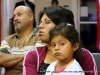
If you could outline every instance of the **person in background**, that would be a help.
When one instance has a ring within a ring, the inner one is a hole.
[[[33,75],[31,74],[38,75],[45,75],[46,70],[49,65],[57,59],[53,56],[53,55],[51,51],[52,51],[51,42],[50,44],[49,35],[49,31],[55,27],[55,26],[59,26],[59,24],[64,23],[68,23],[74,26],[75,26],[74,23],[75,25],[74,20],[74,16],[72,12],[73,11],[71,11],[60,6],[56,6],[52,7],[53,6],[49,7],[45,7],[41,12],[40,10],[39,19],[39,38],[42,42],[46,44],[46,46],[38,47],[34,50],[27,53],[25,56],[23,64],[23,75]],[[82,54],[78,54],[81,55],[82,55],[82,59],[83,60],[79,61],[79,63],[84,71],[85,73],[85,75],[98,75],[97,68],[95,61],[92,55],[87,49],[83,48],[82,49]]]
[[[49,37],[51,44],[52,51],[53,55],[57,60],[50,64],[47,69],[46,72],[46,74],[44,75],[56,75],[54,74],[63,75],[84,75],[84,72],[81,67],[79,63],[78,63],[82,58],[82,51],[80,42],[79,35],[76,29],[71,24],[61,23],[61,24],[57,26],[50,30],[49,35]]]
[[[5,52],[0,52],[0,67],[4,67],[6,71],[5,74],[6,75],[22,75],[22,66],[25,53],[27,53],[29,51],[34,49],[35,47],[35,45],[38,39],[38,34],[37,36],[38,29],[33,28],[33,24],[34,14],[33,12],[29,7],[25,6],[18,6],[18,8],[17,6],[13,12],[13,19],[14,17],[13,22],[14,28],[16,32],[15,34],[10,35],[5,38],[4,39],[1,43],[0,51],[3,47],[4,50],[8,50],[8,52],[11,54],[6,54],[7,51],[4,53]]]
[[[52,0],[51,2],[51,6],[55,6],[59,5],[59,4],[58,0]]]

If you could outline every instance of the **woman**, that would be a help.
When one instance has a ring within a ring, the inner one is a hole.
[[[65,22],[63,23],[68,23],[74,25],[74,18],[73,14],[70,10],[63,8],[59,6],[55,6],[53,7],[49,7],[43,8],[45,9],[41,11],[39,15],[39,34],[40,40],[44,43],[46,43],[46,46],[41,47],[37,47],[37,49],[30,52],[26,55],[24,60],[23,67],[24,67],[23,71],[23,75],[44,75],[47,68],[50,64],[51,63],[56,60],[53,56],[52,52],[51,51],[51,47],[49,39],[49,31],[55,27],[56,25],[60,25],[58,24]],[[83,70],[84,70],[86,75],[97,75],[97,68],[93,57],[91,53],[87,50],[83,48],[82,49],[82,60],[79,62]]]

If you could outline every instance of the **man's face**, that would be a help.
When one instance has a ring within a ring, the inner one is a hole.
[[[27,26],[30,22],[29,14],[28,14],[26,10],[25,12],[25,9],[21,7],[19,7],[15,9],[13,13],[14,20],[13,20],[15,31],[17,31],[21,29],[22,29]]]

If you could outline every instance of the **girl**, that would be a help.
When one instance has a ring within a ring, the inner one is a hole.
[[[49,67],[48,67],[45,75],[55,75],[53,74],[62,75],[84,75],[84,73],[81,67],[78,62],[79,62],[82,56],[81,57],[82,53],[81,46],[80,44],[79,35],[75,28],[71,25],[69,24],[66,25],[66,23],[61,23],[61,24],[57,26],[50,30],[49,34],[50,34],[49,36],[50,38],[52,50],[53,55],[57,60],[50,64]]]

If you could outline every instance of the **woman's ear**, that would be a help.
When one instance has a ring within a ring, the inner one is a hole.
[[[73,51],[76,51],[79,47],[79,43],[75,43],[73,47]]]

